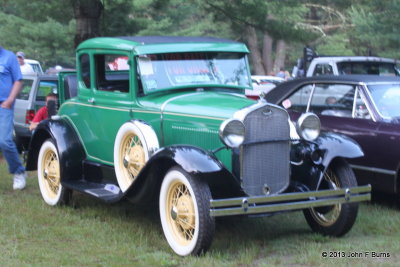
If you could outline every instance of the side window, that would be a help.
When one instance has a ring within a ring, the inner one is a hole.
[[[309,99],[310,96],[313,88],[313,84],[309,84],[302,87],[301,87],[293,94],[288,98],[282,102],[282,106],[289,110],[293,110],[299,112],[306,112]]]
[[[335,84],[316,84],[313,96],[311,100],[310,111],[317,114],[333,116],[344,117],[352,117],[352,113],[355,93],[355,88],[353,85]]]
[[[29,98],[29,95],[32,88],[33,80],[24,79],[23,82],[23,87],[19,94],[18,93],[17,99],[26,100],[30,99]]]
[[[128,58],[126,55],[108,54],[99,54],[95,56],[96,84],[96,88],[100,91],[107,91],[123,93],[129,93],[129,71]]]
[[[46,97],[49,93],[53,93],[57,94],[57,81],[49,81],[41,80],[36,95],[36,101],[45,101]]]
[[[81,75],[81,79],[84,83],[87,88],[89,88],[91,87],[90,68],[90,59],[88,54],[84,54],[82,55],[81,55],[79,60],[80,60]]]
[[[313,74],[314,76],[323,75],[333,74],[333,70],[331,65],[327,64],[317,64]]]

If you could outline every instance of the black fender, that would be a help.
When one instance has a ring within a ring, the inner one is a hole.
[[[82,161],[86,158],[86,154],[78,136],[73,127],[67,120],[59,117],[58,119],[50,119],[42,121],[35,130],[33,134],[30,142],[26,165],[26,170],[36,170],[37,168],[38,154],[43,143],[48,139],[52,139],[55,143],[59,155],[61,178],[62,176],[63,181],[68,180],[77,180],[81,179],[83,174]]]
[[[314,142],[318,145],[320,150],[324,152],[324,155],[322,159],[322,163],[325,168],[326,169],[332,161],[333,159],[338,157],[345,158],[355,158],[365,156],[361,148],[356,141],[346,136],[341,135],[330,132],[322,132],[318,139]]]
[[[346,159],[360,157],[364,155],[364,154],[360,146],[351,138],[338,134],[330,132],[321,132],[320,136],[312,142],[303,140],[291,147],[293,148],[291,157],[292,163],[292,180],[304,185],[310,190],[317,190],[322,179],[324,173],[329,166],[335,159],[340,158]]]
[[[213,198],[242,196],[244,195],[239,182],[213,154],[195,146],[168,146],[160,149],[151,157],[134,182],[124,194],[131,201],[135,203],[143,201],[148,201],[155,196],[158,196],[162,180],[170,168],[175,166],[179,166],[187,172],[199,179],[205,180],[209,185]]]

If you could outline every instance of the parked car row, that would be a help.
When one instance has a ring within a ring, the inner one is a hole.
[[[215,218],[223,216],[272,215],[276,213],[302,210],[311,230],[324,235],[341,236],[350,231],[356,220],[359,202],[370,200],[371,188],[391,193],[398,193],[397,175],[399,162],[395,144],[398,140],[397,127],[399,106],[389,107],[399,99],[400,78],[376,78],[372,76],[313,77],[281,83],[277,78],[250,76],[247,55],[249,51],[244,44],[219,38],[191,37],[144,36],[140,37],[97,38],[81,43],[76,50],[77,71],[61,72],[56,76],[34,76],[29,88],[29,79],[19,97],[16,108],[16,121],[23,121],[21,128],[27,127],[27,112],[22,106],[34,110],[46,94],[56,88],[60,106],[57,115],[41,122],[31,137],[26,165],[27,170],[37,170],[39,187],[43,200],[51,206],[69,204],[73,192],[80,192],[110,203],[127,199],[134,203],[146,203],[158,199],[160,221],[166,240],[174,252],[181,256],[203,254],[211,245],[215,229]],[[257,95],[258,101],[247,98],[254,83],[261,87],[266,99]],[[392,146],[384,151],[391,157],[379,160],[373,157],[385,146]],[[266,88],[267,82],[280,83],[274,88]],[[358,185],[354,169],[362,186]]]
[[[58,89],[60,104],[58,115],[41,122],[33,134],[27,158],[27,170],[37,170],[40,192],[45,202],[50,205],[67,204],[75,191],[112,203],[127,199],[134,203],[146,203],[158,198],[160,220],[166,240],[174,252],[180,255],[199,255],[210,247],[214,234],[216,217],[239,215],[271,215],[278,212],[302,210],[312,230],[325,235],[342,236],[351,229],[357,216],[358,202],[370,200],[370,186],[359,186],[347,160],[364,155],[361,149],[352,139],[330,132],[320,132],[320,121],[314,113],[304,112],[294,125],[285,109],[265,101],[254,101],[245,97],[245,90],[252,88],[247,55],[249,51],[244,44],[224,39],[200,37],[153,37],[96,38],[84,42],[77,47],[77,72],[59,73]],[[124,64],[112,64],[123,59]]]

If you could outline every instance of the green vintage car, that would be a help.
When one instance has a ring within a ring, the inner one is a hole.
[[[112,203],[125,198],[135,203],[143,203],[158,199],[161,224],[169,245],[179,255],[197,255],[206,251],[212,243],[216,216],[261,215],[285,211],[303,210],[308,223],[314,231],[327,235],[341,236],[350,230],[356,218],[359,201],[370,200],[370,186],[358,187],[354,175],[345,159],[362,156],[359,146],[350,139],[330,133],[320,133],[319,118],[313,114],[305,114],[293,125],[285,110],[262,100],[256,101],[245,98],[244,89],[251,89],[251,80],[247,58],[248,50],[244,44],[228,40],[204,37],[147,37],[96,38],[83,42],[77,49],[77,72],[61,73],[59,83],[61,105],[57,115],[39,125],[32,138],[27,163],[27,170],[37,169],[40,189],[44,201],[50,205],[67,204],[73,191],[78,191]]]

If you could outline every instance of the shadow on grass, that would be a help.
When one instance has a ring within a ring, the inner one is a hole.
[[[288,242],[284,240],[293,238],[297,240],[313,239],[313,233],[308,226],[301,211],[261,217],[247,217],[235,216],[216,218],[216,229],[212,246],[210,250],[211,253],[224,253],[229,252],[234,254],[239,253],[246,247],[263,246],[269,246],[273,247],[277,243]],[[119,220],[128,223],[133,223],[141,227],[151,228],[153,233],[153,231],[163,235],[159,215],[158,205],[157,201],[144,205],[133,204],[127,200],[123,200],[117,203],[109,204],[89,196],[74,192],[71,208],[76,212],[81,213],[80,217],[91,218],[96,217],[97,220]],[[166,239],[162,236],[163,241],[167,244]]]
[[[372,195],[371,203],[373,203],[381,205],[391,209],[396,209],[400,210],[400,195],[390,194],[378,192],[373,192]]]

